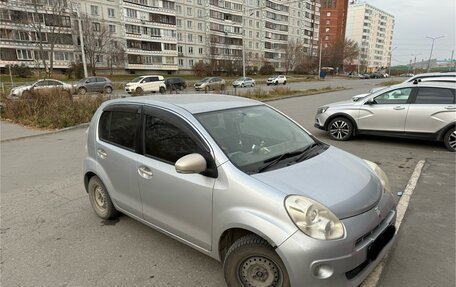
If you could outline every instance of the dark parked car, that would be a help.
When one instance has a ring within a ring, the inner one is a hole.
[[[88,92],[93,92],[106,93],[110,94],[113,90],[113,85],[110,79],[109,79],[105,77],[100,77],[96,76],[98,77],[88,77],[80,80],[75,86],[75,88],[78,93],[78,94],[83,95],[87,93]]]
[[[176,77],[172,77],[174,78],[166,78],[165,81],[166,89],[169,90],[184,90],[187,86],[186,82],[184,79]]]

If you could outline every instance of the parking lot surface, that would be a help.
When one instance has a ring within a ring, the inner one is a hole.
[[[1,263],[1,286],[224,286],[222,267],[218,262],[124,215],[113,221],[101,221],[92,210],[82,182],[82,160],[84,156],[85,128],[78,128],[63,132],[1,142]],[[349,98],[353,95],[369,90],[373,84],[365,81],[365,85],[341,92],[291,98],[268,103],[286,113],[323,141],[377,163],[383,168],[389,177],[394,191],[403,191],[418,161],[425,160],[425,165],[398,236],[396,244],[386,263],[379,282],[380,286],[454,286],[455,222],[455,155],[436,143],[375,137],[359,137],[347,142],[333,142],[324,132],[313,128],[315,110],[319,105]]]

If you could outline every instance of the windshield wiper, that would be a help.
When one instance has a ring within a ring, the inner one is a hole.
[[[304,151],[302,149],[294,151],[285,153],[271,158],[264,161],[264,163],[269,163],[264,166],[258,169],[259,174],[260,173],[271,167],[275,165],[281,161],[287,158],[289,158],[300,154]]]
[[[316,150],[315,149],[316,147],[320,147],[320,144],[316,142],[313,143],[309,145],[303,150],[301,155],[296,159],[296,162],[299,162],[307,159],[316,155],[316,154],[312,152]]]

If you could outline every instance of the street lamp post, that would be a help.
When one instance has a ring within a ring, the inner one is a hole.
[[[88,76],[87,65],[86,60],[84,47],[83,34],[81,21],[79,8],[80,4],[78,3],[72,2],[75,8],[78,20],[79,38],[80,38],[81,50],[82,61],[84,73],[84,77],[87,78]]]
[[[394,47],[390,52],[389,66],[388,75],[391,76],[391,71],[392,55],[393,51],[398,47]]]
[[[432,37],[427,36],[426,38],[428,38],[432,40],[432,43],[430,55],[428,63],[427,72],[429,72],[431,67],[431,61],[433,50],[435,40],[445,37],[446,36]]]

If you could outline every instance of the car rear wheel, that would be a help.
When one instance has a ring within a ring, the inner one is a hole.
[[[229,287],[240,286],[260,286],[283,287],[289,287],[290,283],[286,269],[281,259],[270,245],[263,239],[255,235],[247,235],[235,241],[226,254],[224,262],[224,269],[225,281]]]
[[[137,96],[141,96],[144,95],[144,90],[142,88],[138,87],[137,89],[136,87],[135,94],[133,95]]]
[[[90,202],[95,212],[100,218],[105,219],[110,219],[118,215],[118,211],[115,208],[108,193],[106,188],[102,182],[97,176],[93,176],[90,180],[88,186],[88,190]]]
[[[335,140],[344,141],[350,139],[353,133],[353,125],[351,121],[344,117],[339,117],[334,119],[329,123],[328,128],[328,132],[331,138]]]
[[[253,83],[252,82],[251,87],[254,87],[255,85],[255,83]]]
[[[111,94],[113,90],[112,87],[107,86],[106,88],[105,86],[104,92],[107,94]]]
[[[78,94],[81,95],[85,95],[87,93],[87,89],[83,87],[82,87],[78,89]]]
[[[27,98],[31,98],[33,96],[32,92],[28,91],[24,91],[22,94],[22,98],[27,99]]]
[[[287,83],[287,81],[284,81],[283,85],[286,85]]]
[[[447,132],[444,137],[444,143],[447,149],[453,152],[455,152],[456,150],[456,129],[454,128],[453,128],[448,131]]]
[[[161,94],[165,94],[166,90],[164,87],[160,87],[159,90],[159,91]]]

